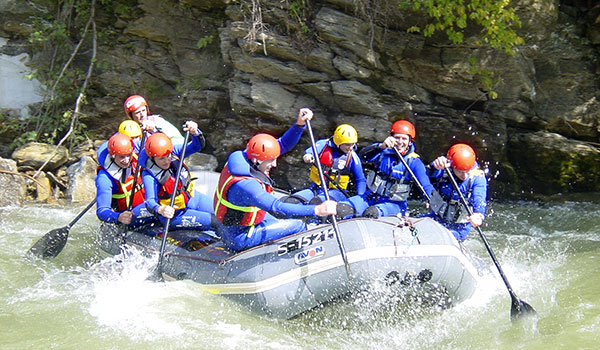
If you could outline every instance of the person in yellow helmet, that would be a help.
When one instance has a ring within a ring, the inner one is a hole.
[[[137,137],[141,137],[142,135],[142,131],[140,125],[136,122],[132,120],[125,120],[120,124],[119,128],[119,132],[129,136],[129,137],[133,139]]]
[[[324,172],[324,176],[328,186],[330,198],[336,201],[342,201],[349,197],[347,190],[351,179],[353,180],[356,190],[356,195],[363,195],[366,189],[366,180],[360,158],[356,152],[356,144],[358,141],[358,134],[355,128],[348,124],[341,124],[335,130],[333,135],[329,138],[316,141],[316,147],[319,161]],[[303,158],[305,163],[313,164],[310,169],[310,178],[312,181],[310,187],[297,192],[285,200],[287,202],[295,202],[317,204],[321,202],[325,199],[318,171],[315,165],[315,156],[312,147],[308,147],[305,151]]]
[[[140,151],[143,146],[141,144],[142,130],[139,124],[132,120],[124,120],[119,126],[118,132],[126,135],[130,137],[134,143],[135,149],[134,153],[136,158]]]

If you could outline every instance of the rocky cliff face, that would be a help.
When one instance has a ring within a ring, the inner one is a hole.
[[[598,65],[600,38],[600,6],[593,7],[589,1],[513,0],[523,23],[520,33],[526,43],[512,55],[476,46],[476,36],[468,37],[462,45],[451,45],[442,38],[425,38],[405,30],[419,19],[409,18],[394,7],[380,10],[385,20],[374,20],[358,9],[354,0],[305,1],[303,20],[295,19],[290,10],[291,1],[261,0],[259,4],[265,31],[248,41],[252,20],[251,1],[206,0],[138,0],[127,14],[98,13],[98,21],[111,40],[101,45],[83,122],[104,135],[110,135],[124,118],[122,103],[127,95],[137,93],[147,97],[152,112],[161,114],[175,124],[190,119],[198,121],[208,140],[207,151],[216,155],[222,167],[229,152],[242,147],[255,132],[268,132],[280,136],[295,119],[298,108],[308,106],[317,113],[313,125],[317,138],[329,137],[339,123],[353,124],[359,132],[360,146],[382,140],[395,119],[410,119],[417,127],[417,149],[426,162],[443,153],[458,140],[473,144],[481,162],[489,168],[493,197],[530,192],[543,194],[600,190],[600,111],[598,81]],[[275,178],[282,187],[301,187],[308,183],[308,168],[300,161],[302,150],[309,145],[306,138],[294,151],[282,158]],[[23,42],[31,17],[20,15],[20,22],[3,21],[0,34],[15,43]],[[471,73],[469,57],[473,57],[494,79],[493,90],[498,93],[498,99],[490,99],[481,75]],[[28,13],[27,5],[9,6],[13,1],[0,1],[0,18],[11,18],[9,12]],[[30,8],[30,15],[39,15],[40,7]]]

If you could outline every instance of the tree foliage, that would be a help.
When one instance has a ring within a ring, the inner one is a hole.
[[[421,32],[427,37],[432,36],[435,32],[443,31],[454,44],[463,42],[465,30],[470,23],[480,26],[482,32],[481,41],[491,47],[503,50],[508,53],[512,53],[515,46],[523,43],[523,39],[517,35],[515,28],[521,27],[521,22],[515,13],[514,8],[510,7],[511,0],[399,0],[399,8],[405,10],[410,9],[414,11],[426,13],[431,20],[422,27],[416,26],[411,27],[408,31]]]

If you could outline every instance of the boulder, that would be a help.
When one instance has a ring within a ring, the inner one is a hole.
[[[30,142],[18,148],[13,152],[12,157],[16,161],[19,166],[30,166],[37,169],[41,167],[49,158],[50,160],[43,169],[50,171],[58,168],[67,162],[68,158],[68,151],[65,147],[35,142]]]
[[[89,201],[94,198],[96,194],[95,177],[97,166],[95,161],[90,156],[83,156],[79,162],[73,164],[67,168],[67,174],[69,178],[67,190],[65,194],[66,198],[73,202]]]

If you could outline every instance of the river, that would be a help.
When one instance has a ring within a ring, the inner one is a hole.
[[[224,298],[203,293],[195,283],[188,281],[160,283],[145,280],[155,261],[133,252],[129,257],[105,257],[95,245],[95,234],[98,224],[92,209],[71,229],[67,245],[58,257],[49,260],[27,259],[23,255],[39,238],[52,229],[66,225],[84,206],[64,207],[32,204],[19,208],[0,208],[1,235],[0,240],[0,349],[284,349],[597,349],[600,342],[600,209],[597,196],[546,203],[530,202],[491,203],[489,216],[483,229],[508,279],[519,298],[533,306],[538,314],[537,318],[510,322],[510,297],[500,278],[490,278],[471,299],[447,310],[419,307],[417,302],[387,298],[377,299],[377,293],[334,304],[287,321],[279,321],[253,316]],[[475,230],[466,241],[466,246],[488,263],[493,264]]]

